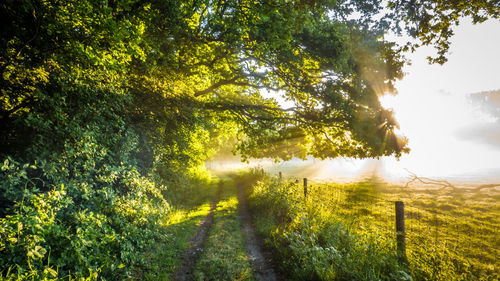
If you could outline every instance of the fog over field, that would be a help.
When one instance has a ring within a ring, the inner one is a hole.
[[[207,167],[216,172],[224,172],[251,167],[261,167],[266,172],[272,175],[276,175],[281,171],[284,177],[301,178],[306,177],[312,180],[325,182],[329,181],[340,182],[348,182],[357,181],[362,179],[375,177],[386,182],[398,184],[405,184],[411,177],[414,171],[401,167],[395,166],[399,163],[392,159],[363,159],[365,160],[351,159],[319,160],[311,158],[306,160],[298,159],[294,159],[287,161],[275,162],[271,159],[267,160],[254,160],[249,163],[243,163],[237,159],[227,160],[217,160],[207,163]],[[472,185],[500,183],[500,170],[496,169],[485,169],[480,170],[451,174],[427,174],[415,173],[420,177],[426,177],[438,180],[445,180],[459,187],[462,185]],[[387,162],[392,166],[386,165]]]

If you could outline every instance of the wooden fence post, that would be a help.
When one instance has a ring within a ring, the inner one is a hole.
[[[283,172],[279,171],[279,181],[282,181],[282,173]]]
[[[406,252],[405,235],[406,237],[405,228],[404,205],[405,204],[401,201],[396,201],[395,204],[395,208],[396,228],[397,250],[398,256],[400,261],[403,262],[407,262]]]
[[[307,185],[307,178],[303,178],[304,192],[304,197],[307,197],[308,192]]]

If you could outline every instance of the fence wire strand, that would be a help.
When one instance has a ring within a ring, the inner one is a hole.
[[[371,183],[344,184],[318,183],[309,181],[307,202],[330,209],[332,214],[345,218],[355,227],[366,229],[370,228],[377,232],[390,237],[395,237],[395,201],[404,201],[405,208],[406,247],[409,255],[415,256],[422,249],[433,251],[442,256],[453,255],[469,260],[478,260],[495,269],[499,269],[500,243],[498,236],[498,227],[500,220],[494,214],[500,210],[499,205],[494,202],[483,207],[471,200],[475,198],[471,194],[469,199],[461,193],[457,196],[460,200],[445,192],[430,189],[414,190],[404,189],[400,187],[392,187],[394,191],[385,187],[380,188]],[[293,192],[299,198],[304,196],[302,179],[293,179],[289,181],[293,183]],[[469,210],[482,209],[482,216],[477,216],[477,213]],[[493,209],[488,216],[488,206]]]

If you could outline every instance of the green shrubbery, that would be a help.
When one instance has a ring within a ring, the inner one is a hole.
[[[161,186],[150,181],[131,168],[121,167],[103,169],[85,181],[66,179],[66,183],[57,182],[51,186],[49,191],[42,192],[35,186],[40,185],[44,188],[40,178],[31,178],[27,175],[41,167],[34,165],[21,165],[6,159],[0,174],[3,194],[10,193],[19,197],[0,220],[0,275],[7,279],[26,279],[33,280],[65,278],[80,278],[118,280],[146,273],[157,265],[151,263],[145,252],[157,247],[156,243],[168,243],[175,240],[169,228],[171,217],[178,209],[171,206],[166,200],[166,186]],[[213,194],[212,189],[206,189],[207,183],[185,181],[183,186],[189,191],[195,185],[205,189],[202,196],[195,195],[191,196],[189,209],[204,202]],[[47,172],[42,177],[55,179],[55,175]],[[15,187],[22,191],[15,194]],[[187,232],[180,236],[191,236]],[[182,213],[183,218],[188,213]]]
[[[158,243],[167,243],[174,240],[168,227],[171,214],[181,208],[192,209],[205,202],[214,193],[206,189],[210,179],[201,167],[204,155],[185,155],[191,146],[203,146],[203,142],[192,140],[177,152],[168,154],[168,163],[163,155],[167,155],[169,146],[161,147],[161,140],[145,142],[148,138],[140,134],[139,125],[132,121],[125,108],[130,105],[129,97],[100,92],[72,91],[70,86],[64,94],[50,93],[39,93],[41,99],[37,107],[17,118],[20,122],[15,131],[26,130],[31,134],[20,136],[30,140],[14,152],[1,151],[0,156],[4,157],[0,173],[0,276],[7,279],[63,279],[82,278],[116,280],[146,274],[154,265],[144,252]],[[172,127],[172,132],[183,132],[178,127]],[[184,212],[181,216],[188,216],[190,212]],[[195,192],[204,188],[206,192]],[[180,249],[186,245],[179,244]]]
[[[38,279],[70,276],[75,277],[98,275],[107,278],[119,278],[129,274],[134,265],[142,264],[137,252],[152,241],[164,238],[159,224],[168,213],[169,206],[155,185],[143,178],[136,172],[131,169],[117,168],[113,171],[102,172],[86,181],[69,180],[64,183],[52,184],[49,192],[41,192],[34,186],[43,183],[40,178],[30,178],[26,175],[39,168],[35,165],[19,165],[6,160],[1,172],[2,191],[15,194],[13,187],[21,190],[20,198],[6,211],[7,215],[0,219],[0,250],[2,254],[0,266],[5,277],[20,276]],[[92,178],[101,182],[110,181],[119,181],[121,188],[128,192],[119,191],[114,184],[100,185],[91,182]],[[55,179],[55,174],[44,173],[42,177]]]
[[[392,239],[380,236],[375,233],[368,235],[359,235],[351,229],[349,225],[339,217],[335,216],[327,209],[309,200],[304,200],[303,194],[295,183],[271,181],[266,180],[260,182],[253,186],[251,194],[251,206],[254,214],[257,229],[266,238],[267,244],[277,254],[279,265],[284,273],[291,279],[296,280],[412,280],[405,266],[399,264]]]

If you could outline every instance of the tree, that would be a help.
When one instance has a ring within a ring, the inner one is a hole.
[[[139,0],[109,1],[8,1],[2,4],[1,55],[0,62],[2,97],[0,107],[2,130],[1,146],[4,155],[21,154],[40,140],[56,124],[68,128],[68,116],[82,116],[82,122],[72,122],[77,127],[85,127],[87,111],[80,106],[83,99],[106,95],[97,107],[117,114],[103,125],[117,116],[138,134],[144,155],[150,155],[148,167],[152,167],[153,154],[160,153],[168,157],[189,149],[191,131],[209,130],[214,137],[221,122],[236,124],[240,142],[236,148],[245,156],[290,158],[311,155],[320,158],[341,156],[374,157],[393,154],[398,156],[407,151],[406,139],[393,133],[397,125],[391,112],[381,106],[377,98],[388,92],[395,92],[393,82],[403,77],[402,68],[405,62],[400,47],[383,39],[388,29],[396,31],[405,30],[425,44],[437,45],[439,56],[435,61],[443,62],[452,26],[462,16],[472,15],[476,23],[499,15],[498,1],[389,1],[385,7],[377,1],[288,1],[212,0],[188,1]],[[41,151],[54,147],[62,147],[69,130],[61,128],[59,146],[47,141]],[[293,105],[284,109],[279,101],[284,100]],[[163,151],[176,146],[176,153]]]
[[[179,95],[193,103],[195,107],[226,114],[239,124],[245,136],[237,148],[245,155],[257,157],[269,156],[285,158],[313,155],[320,158],[341,156],[370,157],[393,154],[400,155],[405,149],[405,139],[396,137],[393,131],[396,123],[391,114],[380,106],[376,97],[387,91],[394,91],[392,82],[402,76],[401,69],[404,61],[393,49],[393,44],[378,39],[385,31],[380,27],[371,27],[371,22],[364,18],[357,20],[343,20],[364,4],[352,3],[335,3],[317,1],[313,4],[282,1],[198,1],[177,7],[184,22],[183,28],[170,29],[162,36],[169,39],[152,48],[160,50],[169,50],[171,59],[162,71],[170,76],[182,76],[185,91]],[[277,100],[263,98],[259,90],[267,90],[294,104],[291,108],[281,108]],[[367,18],[381,7],[373,3],[364,7]],[[142,68],[147,68],[152,63],[148,62]]]

